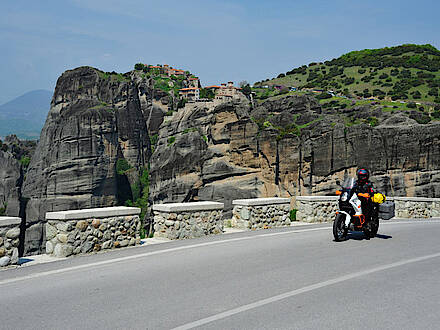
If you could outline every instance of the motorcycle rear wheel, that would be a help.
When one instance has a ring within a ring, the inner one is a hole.
[[[378,231],[379,225],[379,220],[376,216],[375,218],[371,219],[369,224],[368,224],[366,229],[364,232],[365,235],[369,238],[374,238],[376,235]]]
[[[333,230],[334,240],[337,242],[343,241],[345,240],[347,236],[348,230],[345,226],[345,216],[341,214],[338,214],[335,219],[333,225]]]

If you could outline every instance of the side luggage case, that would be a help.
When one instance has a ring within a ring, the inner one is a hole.
[[[384,220],[388,220],[394,217],[395,217],[395,203],[391,201],[387,201],[379,205],[379,218]]]

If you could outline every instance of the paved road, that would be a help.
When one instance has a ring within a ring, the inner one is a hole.
[[[379,237],[366,241],[361,234],[351,235],[349,240],[341,243],[333,242],[329,224],[239,233],[194,240],[181,241],[79,257],[53,263],[0,271],[0,329],[187,329],[191,328],[210,329],[438,329],[440,324],[440,220],[424,221],[393,221],[380,224]]]

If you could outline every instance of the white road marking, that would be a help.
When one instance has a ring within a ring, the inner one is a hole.
[[[388,220],[382,220],[380,223],[380,225],[384,225],[403,224],[414,224],[412,225],[423,223],[440,223],[440,220],[436,220],[438,219],[434,220],[412,220],[402,221],[398,220],[396,221],[392,221],[388,222]]]
[[[172,252],[207,246],[216,245],[224,243],[254,239],[269,236],[273,236],[306,232],[330,229],[332,227],[322,227],[313,229],[295,230],[284,232],[274,233],[228,239],[210,242],[201,243],[167,249],[139,254],[123,257],[121,257],[103,261],[70,267],[31,274],[25,276],[2,280],[0,280],[0,285],[8,284],[30,279],[39,278],[45,276],[63,273],[71,271],[81,270],[94,267],[111,264],[156,255]]]
[[[359,277],[405,265],[440,257],[440,253],[436,253],[420,257],[404,260],[358,272],[353,273],[329,280],[307,286],[291,291],[264,299],[245,305],[240,306],[236,308],[228,310],[218,314],[192,322],[183,325],[175,328],[172,330],[183,330],[190,329],[204,325],[208,323],[232,316],[236,314],[260,307],[272,303],[288,298],[301,294],[336,284]]]

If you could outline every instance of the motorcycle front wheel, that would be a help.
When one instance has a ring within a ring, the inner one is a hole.
[[[345,216],[341,214],[338,214],[335,219],[333,225],[333,231],[334,239],[337,243],[338,242],[345,240],[347,236],[348,230],[345,226]]]

